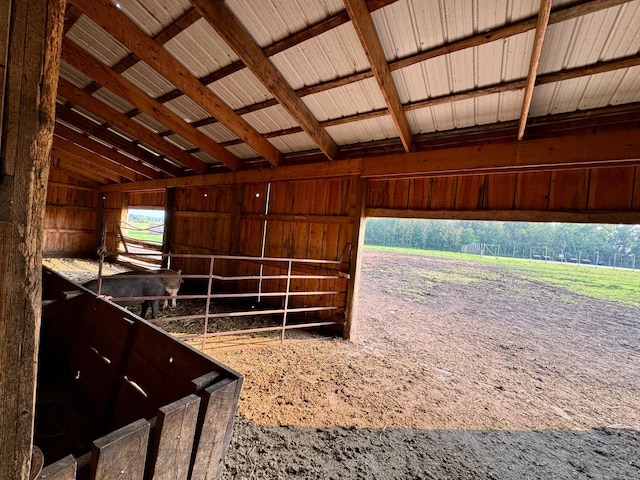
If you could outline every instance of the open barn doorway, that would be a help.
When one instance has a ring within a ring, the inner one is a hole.
[[[397,230],[387,233],[387,243],[393,237],[405,242],[402,246],[375,245],[369,240],[362,251],[357,320],[358,336],[351,342],[304,343],[281,348],[218,352],[218,359],[245,374],[244,394],[239,406],[240,418],[228,459],[229,479],[264,470],[266,478],[278,478],[269,465],[321,479],[346,470],[345,478],[523,478],[532,473],[538,478],[635,478],[637,474],[637,445],[640,438],[640,372],[637,367],[640,296],[640,271],[632,269],[632,256],[624,255],[629,268],[620,268],[620,255],[611,255],[611,266],[536,259],[529,245],[508,249],[483,254],[410,247],[409,234],[402,235],[398,220],[388,219]],[[576,233],[567,243],[575,244],[580,258],[579,233],[593,232],[621,239],[624,233],[638,233],[638,226],[559,224],[531,224],[531,231]],[[480,228],[488,228],[487,234],[518,227],[526,231],[529,225],[483,222],[466,225],[479,236],[468,243],[502,244],[480,235]],[[444,242],[447,231],[459,232],[459,222],[435,222],[420,226]],[[376,233],[376,219],[367,219],[367,234]],[[282,455],[282,444],[294,446],[296,455]],[[595,280],[601,282],[600,295],[591,289]],[[585,245],[581,258],[594,258]],[[255,453],[256,437],[265,448]],[[547,256],[557,255],[549,243]]]
[[[119,257],[119,261],[147,267],[152,266],[158,267],[162,262],[162,252],[165,239],[165,212],[162,208],[127,208],[119,227],[119,250],[123,254]]]

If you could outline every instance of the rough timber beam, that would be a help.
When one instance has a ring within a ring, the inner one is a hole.
[[[187,140],[232,168],[239,168],[240,160],[204,134],[185,122],[176,114],[149,96],[131,82],[98,61],[71,41],[65,40],[63,44],[62,58],[71,65],[91,78],[96,79],[105,87],[176,132]],[[195,161],[190,159],[186,166],[198,173],[205,173],[208,168],[207,164],[199,160]]]
[[[406,152],[413,151],[413,136],[408,122],[394,81],[380,40],[364,0],[344,0],[345,5],[364,51],[385,101]]]
[[[104,158],[111,162],[117,167],[123,169],[121,175],[133,181],[137,181],[143,179],[158,179],[162,177],[159,173],[140,162],[120,153],[116,150],[90,138],[86,135],[57,122],[54,131],[55,135]]]
[[[426,151],[375,156],[346,160],[289,166],[282,166],[277,169],[255,170],[140,182],[114,186],[104,187],[104,191],[156,190],[160,188],[299,180],[338,177],[391,178],[434,177],[443,176],[561,170],[610,167],[628,165],[640,165],[640,127],[635,128],[578,135],[570,135],[519,141],[515,139],[501,143],[439,149]]]
[[[51,153],[52,158],[65,162],[76,169],[81,169],[94,172],[99,177],[105,178],[112,182],[121,183],[130,177],[130,172],[126,172],[121,166],[119,170],[115,165],[96,154],[86,150],[55,135]],[[59,164],[64,167],[64,162]]]
[[[65,0],[0,1],[0,104],[2,111],[0,118],[0,384],[0,479],[29,480],[33,446],[36,391],[42,303],[42,256],[47,185],[55,112],[56,91],[65,6]]]
[[[338,153],[338,146],[328,134],[320,125],[307,106],[303,103],[273,64],[269,60],[260,47],[222,1],[191,0],[192,4],[255,75],[318,146],[323,153],[330,159],[335,159]]]
[[[527,120],[530,108],[537,75],[538,68],[546,31],[548,25],[551,8],[551,0],[541,0],[534,40],[529,67],[523,102],[520,117],[518,133],[518,140],[523,140]]]
[[[67,81],[61,78],[59,82],[58,93],[73,105],[80,107],[92,113],[131,136],[174,159],[181,164],[186,165],[201,161],[140,124],[134,120],[121,113]],[[158,159],[150,163],[171,175],[178,176],[181,171],[176,167]]]
[[[395,61],[388,64],[391,71],[402,69],[423,61],[462,50],[490,43],[534,29],[536,25],[536,16],[526,19],[423,51]],[[553,10],[549,19],[549,25],[565,21],[602,10],[628,3],[633,0],[584,0],[568,6],[563,6]],[[374,76],[371,69],[313,85],[306,86],[295,91],[297,97],[302,97],[326,91],[370,78]],[[236,62],[201,79],[201,83],[208,84],[221,79],[239,70]],[[252,113],[274,105],[278,102],[272,99],[244,107],[235,112],[241,115]],[[320,34],[345,23],[346,11],[331,23],[324,25],[315,34]],[[370,12],[394,2],[374,2],[370,0],[367,4]],[[283,46],[278,47],[274,46],[265,48],[266,55],[272,55],[283,50]],[[309,36],[300,32],[296,37],[296,42],[308,40]],[[215,123],[215,119],[210,118],[199,121],[203,124]],[[168,93],[167,100],[175,98],[176,94]],[[288,47],[298,44],[292,41],[287,43]],[[231,142],[225,144],[235,144]]]
[[[73,3],[83,12],[134,53],[217,119],[272,164],[277,165],[282,154],[244,119],[239,116],[224,102],[208,88],[203,88],[202,84],[180,63],[175,59],[161,46],[143,32],[125,15],[107,0],[74,0]],[[224,152],[220,151],[213,156],[233,170],[240,168],[239,159],[221,147]],[[200,146],[196,141],[195,145]]]

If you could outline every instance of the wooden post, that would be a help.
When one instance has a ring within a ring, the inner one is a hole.
[[[53,136],[57,82],[65,7],[65,0],[5,0],[0,7],[0,62],[4,67],[5,79],[2,84],[2,131],[0,137],[0,390],[0,479],[29,479],[33,433],[34,407],[41,307],[41,287],[43,226],[50,153]]]
[[[366,216],[366,200],[367,180],[359,178],[357,182],[357,189],[353,217],[352,249],[349,269],[350,279],[348,283],[347,292],[346,318],[342,336],[347,340],[356,338],[357,332],[356,318],[358,307],[358,299],[362,252],[364,244]]]
[[[163,254],[169,254],[171,251],[171,243],[173,235],[175,196],[175,188],[166,188],[166,201],[164,217],[164,222],[163,243],[162,250]],[[161,264],[162,268],[170,268],[170,262],[168,257],[163,257]]]
[[[229,237],[230,243],[227,251],[231,254],[238,254],[239,250],[241,230],[241,219],[243,195],[243,184],[236,184],[234,188],[235,194],[231,215],[231,233]]]

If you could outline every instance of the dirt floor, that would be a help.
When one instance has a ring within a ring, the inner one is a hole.
[[[640,479],[640,309],[581,297],[546,285],[525,281],[494,267],[425,257],[365,251],[356,341],[314,342],[221,351],[213,356],[246,375],[233,437],[226,461],[225,479],[535,479]]]
[[[235,428],[223,478],[241,480],[262,479],[640,479],[640,309],[578,296],[551,286],[522,279],[497,267],[411,255],[390,254],[365,250],[356,337],[352,343],[338,340],[217,349],[211,355],[245,375]],[[188,301],[179,300],[176,314],[188,314]],[[77,265],[79,272],[66,272],[84,281],[86,265]]]

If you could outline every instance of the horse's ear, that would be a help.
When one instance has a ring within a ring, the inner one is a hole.
[[[182,270],[180,270],[182,269],[178,270],[178,272],[177,272],[179,276],[181,274]]]

